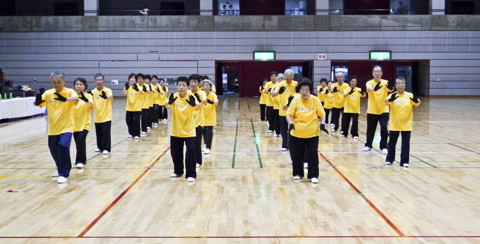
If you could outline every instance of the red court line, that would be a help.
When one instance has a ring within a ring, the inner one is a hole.
[[[332,167],[358,194],[373,208],[375,212],[381,216],[387,223],[392,228],[398,233],[400,237],[405,237],[405,234],[392,222],[377,208],[375,204],[368,199],[348,178],[336,167]],[[330,166],[334,166],[334,164],[328,159],[319,151],[318,152],[321,156]]]
[[[81,237],[75,236],[4,236],[0,236],[0,239],[276,239],[309,239],[345,239],[368,238],[375,238],[379,239],[384,238],[406,238],[410,239],[429,238],[480,238],[480,235],[474,236],[431,236],[427,235],[423,236],[371,236],[362,235],[358,236],[85,236]]]
[[[137,177],[137,179],[128,186],[111,204],[105,209],[101,212],[99,216],[92,221],[78,236],[79,237],[84,237],[87,232],[106,214],[109,210],[113,208],[115,204],[117,204],[136,183],[158,162],[170,149],[170,147],[168,147],[161,155],[157,157],[157,158],[141,175]]]
[[[450,143],[448,143],[448,144],[464,150],[475,153],[480,153],[480,152],[477,152],[463,147]]]

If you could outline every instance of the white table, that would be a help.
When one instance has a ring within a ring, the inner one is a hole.
[[[16,98],[5,100],[0,100],[0,119],[5,119],[20,118],[27,117],[39,114],[45,114],[46,107],[40,108],[33,105],[34,101],[35,101],[35,97],[27,97],[23,98]]]

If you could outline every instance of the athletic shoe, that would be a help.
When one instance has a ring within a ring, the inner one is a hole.
[[[57,183],[62,184],[67,182],[68,180],[68,178],[61,176],[59,176],[57,180]]]
[[[408,168],[409,166],[409,164],[408,163],[404,163],[403,166],[403,167]]]
[[[279,134],[275,134],[274,137],[278,138],[282,135]]]
[[[311,178],[311,183],[315,184],[319,183],[319,182],[318,178]]]
[[[132,135],[128,135],[128,138],[132,138]]]
[[[134,141],[138,141],[137,142],[141,139],[137,136],[135,136],[134,139]]]
[[[208,148],[206,148],[203,153],[206,154],[210,154],[210,149]]]
[[[144,133],[142,130],[141,135],[143,137],[145,137],[147,135],[145,131]]]
[[[181,176],[182,175],[175,174],[177,173],[173,173],[169,176],[172,178],[177,178]]]
[[[199,168],[201,165],[198,163],[196,163],[196,168]]]
[[[297,175],[292,178],[295,180],[300,180],[302,177],[298,175]]]
[[[305,168],[303,169],[308,169],[308,162],[304,162],[303,167]]]
[[[165,125],[167,123],[167,119],[164,119],[163,122]]]
[[[80,163],[79,163],[75,165],[77,169],[82,169],[84,166],[84,164]]]
[[[363,149],[363,151],[368,152],[372,150],[372,148],[367,146],[366,145]]]
[[[267,133],[269,133],[269,134],[274,132],[272,131],[274,130],[268,130]]]
[[[387,160],[386,165],[392,165],[394,163],[392,162],[388,162]]]
[[[353,138],[354,140],[358,140],[360,138],[358,136],[354,136]]]
[[[94,152],[101,152],[101,150],[97,148],[97,149],[94,150]]]
[[[151,131],[151,127],[147,127],[147,132],[150,132]]]
[[[289,150],[286,148],[282,148],[281,151],[284,152]]]
[[[105,149],[102,153],[103,155],[107,155],[111,153],[110,152],[106,150]]]
[[[52,174],[51,177],[54,178],[59,177],[59,176],[58,172],[56,172]]]
[[[383,155],[387,155],[388,153],[388,149],[385,148],[381,150],[381,152]]]
[[[187,180],[189,182],[195,182],[196,179],[192,177],[188,177]]]
[[[330,124],[331,128],[334,128],[336,126],[334,124]]]

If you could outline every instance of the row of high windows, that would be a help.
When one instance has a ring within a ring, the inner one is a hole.
[[[121,0],[98,0],[98,6],[91,10],[90,3],[96,4],[97,0],[44,0],[40,1],[34,0],[0,0],[0,16],[23,16],[34,15],[38,16],[61,15],[85,15],[92,11],[91,15],[203,15],[202,11],[206,11],[205,15],[220,15],[224,16],[241,15],[357,15],[402,15],[433,14],[437,12],[448,14],[480,14],[480,0],[439,0],[445,3],[445,9],[436,9],[431,6],[432,0],[328,0],[328,6],[316,6],[316,0],[214,0],[211,9],[201,9],[200,4],[201,0],[145,0],[141,1]]]

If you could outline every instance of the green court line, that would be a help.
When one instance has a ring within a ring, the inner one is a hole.
[[[259,134],[256,133],[255,130],[253,122],[253,120],[251,117],[251,123],[254,137],[254,141],[256,146],[257,154],[259,162],[260,169],[261,168],[263,168],[263,166],[259,149],[260,139]]]
[[[104,155],[100,152],[95,155],[91,157],[86,160],[87,162],[96,157],[100,155]],[[124,140],[121,140],[112,146],[110,147],[112,148],[124,141],[126,139],[122,139]]]
[[[239,119],[237,119],[236,127],[235,136],[234,148],[233,153],[232,164],[232,168],[236,167],[235,166],[236,152],[237,143],[238,127],[238,123]]]

